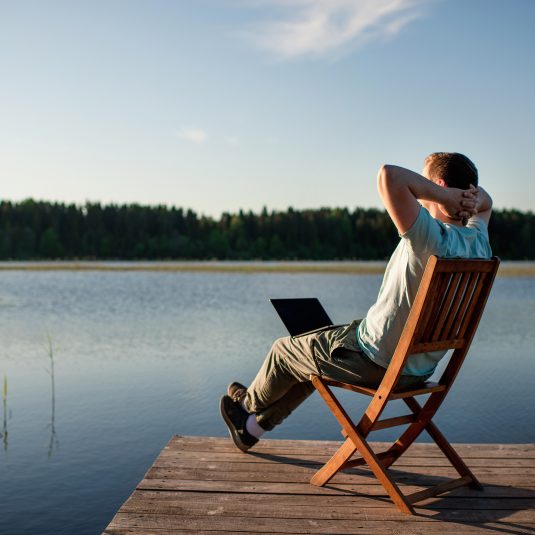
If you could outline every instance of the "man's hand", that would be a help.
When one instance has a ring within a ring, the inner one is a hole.
[[[444,200],[437,205],[442,213],[451,219],[458,220],[468,219],[477,213],[478,209],[478,189],[471,184],[469,190],[464,190],[456,188],[444,188]]]
[[[420,208],[418,200],[435,202],[438,209],[450,219],[460,221],[471,217],[476,214],[488,223],[492,201],[483,188],[476,188],[472,186],[466,190],[444,187],[435,183],[419,174],[399,166],[385,165],[380,168],[378,175],[378,189],[383,202],[399,233],[403,234],[410,229],[419,214]]]
[[[475,211],[469,216],[476,215],[482,219],[488,224],[491,215],[493,202],[491,198],[487,192],[481,187],[477,187],[471,186],[470,189],[465,191],[465,195],[468,198],[475,195],[476,204]]]

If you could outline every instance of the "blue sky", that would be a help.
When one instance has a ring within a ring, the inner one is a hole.
[[[99,0],[80,2],[53,0],[0,0],[0,198],[18,200],[29,197],[81,203],[85,201],[157,203],[173,204],[216,216],[225,211],[319,207],[324,206],[381,206],[375,185],[376,169],[385,162],[420,170],[425,154],[439,150],[464,152],[479,167],[481,184],[491,192],[497,208],[535,209],[535,99],[534,38],[535,2],[528,0]]]

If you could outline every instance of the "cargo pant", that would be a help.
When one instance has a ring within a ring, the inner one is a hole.
[[[254,413],[259,424],[264,430],[270,430],[280,423],[315,390],[310,379],[310,374],[323,375],[339,381],[358,385],[376,387],[380,384],[386,369],[376,364],[363,353],[358,345],[356,332],[359,319],[348,325],[319,330],[307,335],[281,338],[275,341],[256,377],[248,388],[244,401],[244,406],[250,413]],[[429,375],[421,377],[401,375],[398,386],[413,386],[428,379]]]

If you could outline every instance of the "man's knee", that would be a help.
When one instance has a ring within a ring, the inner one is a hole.
[[[288,352],[289,346],[289,342],[291,338],[292,337],[281,337],[274,341],[272,345],[271,350],[272,353],[278,355],[276,356],[281,356]]]

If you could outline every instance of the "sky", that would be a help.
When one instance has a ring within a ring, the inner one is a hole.
[[[535,209],[535,31],[535,0],[90,0],[0,0],[0,199],[18,201],[26,198],[81,203],[88,201],[177,205],[210,216],[242,210],[335,207],[381,207],[375,179],[381,163],[397,164],[420,172],[425,155],[436,150],[466,153],[478,166],[481,185],[489,191],[497,208]]]

